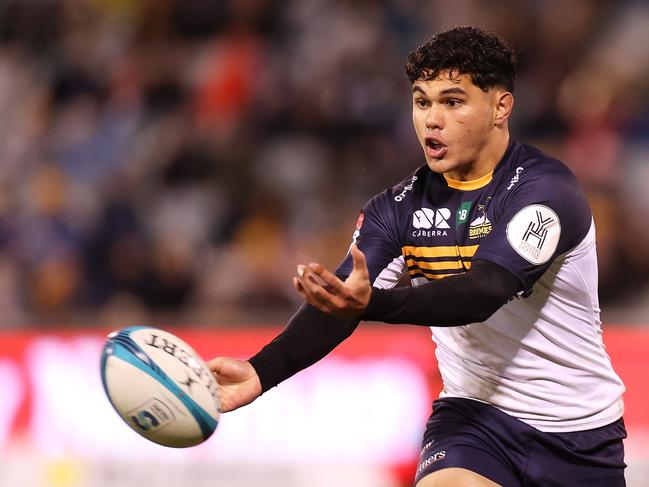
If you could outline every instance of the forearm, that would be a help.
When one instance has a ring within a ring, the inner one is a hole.
[[[430,282],[420,286],[391,289],[373,289],[369,304],[361,319],[391,323],[404,323],[428,326],[458,326],[485,320],[516,294],[520,285],[516,277],[504,268],[486,261],[476,261],[470,272]]]
[[[320,360],[351,335],[356,328],[360,320],[356,318],[341,318],[326,314],[305,303],[293,316],[281,334],[249,360],[258,375],[264,392],[300,371]]]

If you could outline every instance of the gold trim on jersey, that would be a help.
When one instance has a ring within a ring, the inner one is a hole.
[[[475,254],[479,246],[479,245],[460,246],[455,245],[453,246],[437,246],[433,247],[415,246],[406,246],[402,247],[402,252],[405,257],[447,257],[451,258],[462,257],[462,258],[471,257]]]
[[[405,262],[408,267],[415,266],[423,270],[429,270],[433,271],[438,270],[456,270],[469,269],[471,266],[471,262],[462,262],[461,260],[451,261],[430,262],[418,261],[411,258],[407,258]]]
[[[478,189],[483,187],[490,183],[493,177],[493,170],[486,175],[474,180],[468,181],[461,181],[455,180],[451,178],[444,174],[444,177],[449,187],[460,190],[464,191],[468,191]]]
[[[464,271],[470,269],[471,265],[471,259],[480,245],[462,246],[454,246],[421,247],[411,246],[406,246],[402,247],[402,251],[409,274],[413,276],[420,273],[429,279],[441,279],[452,275],[456,275],[462,272],[453,272],[449,273],[448,271]],[[418,260],[424,258],[443,258],[448,260],[431,261]]]

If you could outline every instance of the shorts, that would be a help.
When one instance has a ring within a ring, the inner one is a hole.
[[[455,467],[468,469],[490,479],[504,487],[616,487],[625,486],[624,473],[625,469],[623,439],[627,436],[622,418],[608,425],[590,430],[561,433],[545,433],[485,403],[463,398],[443,398],[433,402],[433,412],[427,423],[415,483],[428,474],[444,468]]]

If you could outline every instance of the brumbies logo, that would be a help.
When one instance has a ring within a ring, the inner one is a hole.
[[[492,223],[488,218],[486,212],[486,208],[491,198],[492,197],[488,197],[484,204],[480,204],[478,207],[478,211],[483,213],[481,215],[472,221],[469,227],[469,239],[476,239],[481,238],[487,235],[491,232],[493,228]]]
[[[488,218],[485,211],[483,211],[483,214],[479,217],[472,221],[469,227],[469,238],[474,239],[481,238],[487,235],[491,232],[493,227],[491,222]]]

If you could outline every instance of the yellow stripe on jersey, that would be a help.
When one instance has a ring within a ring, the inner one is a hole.
[[[406,258],[413,257],[445,257],[453,259],[458,257],[465,258],[473,257],[480,245],[462,246],[455,246],[420,247],[410,246],[406,246],[402,247],[402,253]]]
[[[409,267],[417,267],[421,269],[432,270],[432,271],[439,270],[458,270],[469,269],[471,266],[471,262],[462,262],[461,260],[451,261],[429,262],[420,261],[416,261],[413,259],[406,259],[406,265]]]
[[[445,174],[444,175],[447,185],[451,188],[460,190],[465,191],[469,191],[481,188],[485,186],[491,182],[493,175],[493,170],[491,172],[477,179],[469,181],[461,181],[452,179]]]
[[[405,258],[406,263],[410,275],[422,274],[428,279],[440,279],[461,273],[457,272],[448,273],[448,271],[464,271],[470,269],[471,265],[470,260],[476,252],[479,246],[478,245],[466,246],[457,246],[450,246],[424,247],[406,246],[402,247],[402,251]],[[428,258],[447,259],[432,262],[416,259]]]

